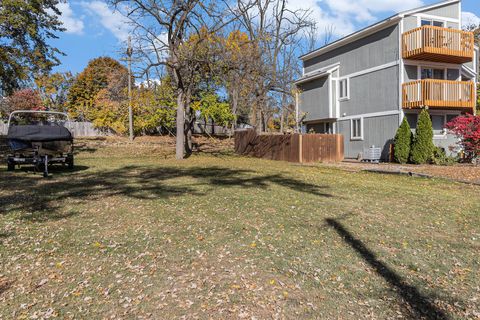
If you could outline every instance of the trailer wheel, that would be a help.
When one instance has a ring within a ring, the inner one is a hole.
[[[15,164],[12,160],[8,159],[7,162],[7,171],[14,171],[15,169]]]
[[[71,155],[67,157],[67,161],[68,169],[74,169],[74,159],[73,155]]]

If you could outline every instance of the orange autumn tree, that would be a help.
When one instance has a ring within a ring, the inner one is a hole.
[[[233,115],[238,118],[255,117],[256,112],[255,95],[255,90],[256,82],[260,80],[259,73],[261,72],[257,65],[261,59],[257,44],[249,39],[247,33],[236,30],[230,33],[226,38],[220,39],[223,50],[222,55],[222,72],[224,75],[224,82]]]

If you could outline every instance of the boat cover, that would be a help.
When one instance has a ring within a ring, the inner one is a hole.
[[[27,142],[40,142],[63,141],[72,141],[73,138],[70,132],[66,127],[57,125],[49,126],[51,125],[17,125],[9,127],[7,138],[9,140],[13,140]]]

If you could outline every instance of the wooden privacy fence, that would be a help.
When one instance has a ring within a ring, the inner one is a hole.
[[[71,131],[73,136],[76,137],[95,137],[106,136],[111,135],[111,133],[105,132],[94,127],[93,123],[89,122],[82,122],[73,121],[66,123],[66,125]]]
[[[65,123],[66,127],[70,129],[74,137],[95,137],[111,135],[110,133],[102,131],[94,127],[91,122],[82,122],[72,121]],[[0,120],[0,135],[7,135],[8,131],[8,125]]]
[[[320,162],[337,162],[344,160],[344,151],[343,136],[336,134],[290,134],[286,135],[270,134],[263,134],[259,135],[253,130],[244,130],[240,131],[236,131],[234,135],[235,139],[235,152],[239,154],[267,159],[303,163]]]

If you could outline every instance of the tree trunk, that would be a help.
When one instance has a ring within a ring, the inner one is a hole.
[[[238,99],[238,91],[236,87],[234,88],[233,89],[231,95],[231,100],[232,114],[234,115],[234,119],[231,125],[231,131],[229,134],[229,139],[234,134],[236,126],[237,119]]]
[[[286,94],[284,93],[282,93],[281,111],[280,124],[280,132],[283,133],[284,133],[284,122],[285,118],[286,100]]]
[[[184,128],[185,132],[185,152],[187,156],[191,155],[193,151],[192,134],[192,128],[194,124],[195,119],[193,115],[192,114],[192,110],[190,106],[190,90],[188,90],[186,96],[185,111],[185,115],[186,119]]]
[[[280,124],[280,133],[284,133],[284,111],[283,107],[281,111]]]
[[[177,107],[176,130],[176,159],[180,160],[184,159],[185,149],[185,111],[183,95],[184,97],[183,91],[179,91],[177,99]]]

